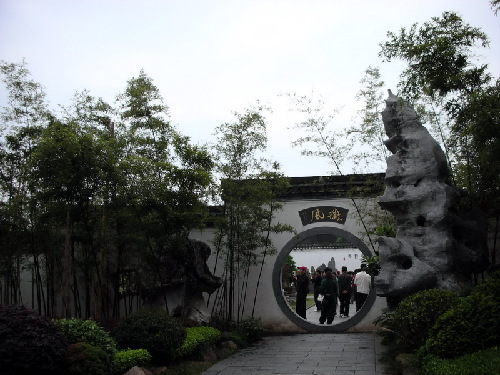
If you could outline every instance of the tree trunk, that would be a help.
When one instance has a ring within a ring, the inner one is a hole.
[[[70,214],[68,209],[66,220],[65,238],[63,260],[62,287],[62,313],[61,315],[67,318],[71,318],[71,296],[72,274],[71,242],[70,219]]]

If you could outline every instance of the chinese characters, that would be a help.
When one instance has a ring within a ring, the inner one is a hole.
[[[320,206],[309,208],[299,211],[299,215],[301,219],[303,225],[308,225],[317,222],[333,222],[341,224],[345,223],[347,216],[348,210],[344,208],[331,206]]]

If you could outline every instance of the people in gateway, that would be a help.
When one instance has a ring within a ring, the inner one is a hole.
[[[364,304],[367,298],[370,291],[371,283],[371,277],[366,271],[366,264],[361,264],[361,271],[356,274],[354,281],[356,285],[356,311],[359,311]]]
[[[336,304],[338,296],[338,284],[336,279],[333,275],[331,269],[325,272],[325,277],[322,281],[319,291],[324,297],[322,304],[321,313],[319,320],[320,324],[324,324],[325,322],[332,325],[336,311]]]
[[[316,270],[315,273],[314,277],[312,278],[312,282],[314,286],[314,292],[315,310],[313,311],[321,311],[322,302],[318,301],[319,291],[320,286],[323,279],[321,270]]]
[[[340,309],[339,314],[341,318],[345,317],[349,317],[349,311],[351,295],[353,279],[347,272],[347,267],[343,265],[342,269],[342,273],[338,276],[339,294]]]
[[[306,306],[307,295],[309,292],[309,283],[310,281],[307,275],[307,267],[297,267],[300,273],[296,277],[296,313],[305,320],[306,318],[306,311],[307,307]]]

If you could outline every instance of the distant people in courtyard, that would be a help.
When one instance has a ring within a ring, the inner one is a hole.
[[[306,319],[306,303],[307,295],[309,292],[309,284],[310,280],[306,273],[308,268],[304,267],[298,267],[300,273],[296,277],[296,313],[304,319]]]
[[[319,320],[320,324],[324,324],[325,322],[332,325],[336,311],[336,304],[338,293],[338,285],[336,280],[333,275],[331,269],[325,273],[325,277],[322,281],[319,291],[324,297],[321,310],[321,315]]]
[[[339,315],[342,319],[342,317],[349,317],[349,312],[350,302],[352,287],[352,278],[347,272],[347,267],[343,265],[342,269],[342,273],[338,276],[339,296],[340,308]]]
[[[356,285],[356,311],[359,311],[364,304],[370,291],[371,283],[371,276],[366,273],[366,264],[361,264],[361,271],[356,274],[354,282]]]
[[[349,274],[351,278],[351,283],[352,287],[351,289],[350,304],[353,304],[355,300],[355,292],[356,290],[354,282],[355,273],[352,271],[348,271],[348,275]]]
[[[315,306],[315,311],[320,311],[321,309],[322,303],[317,300],[319,293],[319,289],[321,285],[321,283],[323,279],[321,270],[316,270],[314,276],[312,280],[314,288],[314,294]]]

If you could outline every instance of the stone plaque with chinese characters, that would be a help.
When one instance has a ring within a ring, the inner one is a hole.
[[[344,208],[331,206],[320,206],[316,207],[312,207],[299,211],[299,215],[304,226],[310,224],[317,222],[333,222],[341,224],[344,224],[347,218],[348,210]]]

